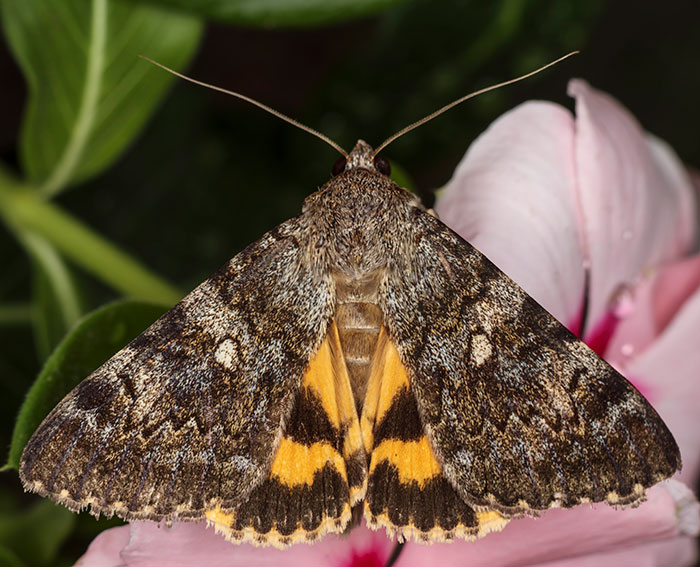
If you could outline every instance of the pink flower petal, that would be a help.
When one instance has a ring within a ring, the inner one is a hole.
[[[543,102],[530,102],[519,106],[498,119],[472,144],[435,207],[442,220],[468,240],[518,283],[534,298],[563,323],[570,324],[578,318],[584,290],[583,254],[581,249],[575,198],[574,125],[572,115],[560,105]]]
[[[568,93],[576,98],[576,164],[585,233],[584,247],[589,251],[590,273],[589,322],[594,326],[602,319],[621,285],[634,283],[647,269],[679,258],[689,250],[694,237],[695,215],[691,184],[686,171],[673,152],[659,140],[647,138],[634,118],[618,103],[608,95],[594,89],[582,80],[571,80]]]
[[[653,163],[663,180],[663,184],[654,188],[657,193],[662,192],[662,198],[671,198],[676,201],[677,219],[679,223],[675,230],[676,242],[674,243],[672,237],[668,240],[671,251],[675,248],[680,255],[686,254],[695,248],[695,241],[699,235],[698,214],[698,196],[690,171],[681,161],[679,157],[668,143],[650,133],[646,133],[646,141],[653,159]]]
[[[586,344],[600,356],[603,357],[605,353],[608,349],[611,338],[615,335],[619,323],[619,319],[614,309],[605,313],[602,318],[597,321],[593,328],[589,325],[586,327],[589,329],[586,333],[585,340]]]
[[[116,567],[121,565],[120,553],[123,548],[128,544],[130,536],[130,525],[124,525],[103,531],[92,541],[84,555],[76,562],[76,567]]]
[[[660,269],[655,285],[654,302],[654,317],[659,333],[668,325],[684,303],[700,286],[700,255],[695,255]]]
[[[537,567],[600,567],[607,566],[630,567],[689,567],[694,565],[697,558],[697,542],[692,539],[685,537],[634,546],[628,549],[619,549],[604,553],[592,553],[579,557],[567,559],[561,561],[549,562]]]
[[[654,300],[657,280],[659,272],[655,272],[648,277],[641,280],[637,286],[625,288],[622,294],[627,298],[623,300],[630,305],[622,314],[618,308],[606,314],[604,318],[614,318],[616,322],[614,333],[608,342],[604,351],[599,354],[624,374],[627,362],[638,356],[655,341],[659,333],[654,312]],[[654,400],[648,396],[647,397],[653,404]],[[632,375],[627,377],[634,382]],[[636,387],[641,388],[639,384],[634,383]]]
[[[685,509],[691,510],[691,514],[698,515],[698,503],[686,487],[675,481],[668,481],[649,489],[647,501],[637,508],[618,510],[604,504],[580,507],[570,510],[550,510],[537,519],[526,518],[512,521],[500,532],[489,535],[475,542],[458,542],[429,546],[413,546],[404,550],[395,567],[417,567],[423,565],[439,565],[443,567],[520,567],[541,565],[556,561],[562,561],[559,565],[569,565],[563,560],[582,557],[592,553],[605,553],[629,549],[655,541],[672,540],[685,549],[684,539],[677,537],[697,535],[697,528],[690,532],[680,519]]]
[[[383,567],[394,547],[394,543],[386,537],[384,531],[375,532],[362,527],[354,529],[348,537],[327,536],[317,543],[310,545],[302,543],[283,550],[230,543],[204,523],[174,523],[171,528],[151,522],[135,522],[128,525],[107,530],[95,539],[79,563],[79,567],[189,567],[195,565],[210,567],[313,567],[317,565],[325,567]]]
[[[691,167],[687,167],[687,171],[693,185],[696,197],[696,199],[700,197],[700,169],[695,168]]]
[[[655,393],[651,401],[674,435],[681,450],[683,465],[679,478],[690,483],[697,481],[700,464],[700,412],[698,408],[700,401],[700,308],[700,290],[697,291],[683,304],[673,319],[654,343],[638,356],[629,361],[622,370],[633,381],[651,389]]]
[[[669,324],[688,299],[700,288],[700,256],[693,256],[665,266],[651,272],[640,280],[638,286],[626,288],[617,302],[626,304],[624,308],[615,308],[604,317],[616,319],[615,331],[603,354],[607,360],[615,365],[624,372],[626,365],[650,346]]]

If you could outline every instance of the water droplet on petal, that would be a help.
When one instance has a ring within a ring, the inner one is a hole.
[[[621,354],[625,357],[629,358],[630,357],[634,354],[635,350],[635,348],[633,344],[629,343],[624,343],[620,348]]]
[[[633,231],[628,228],[624,230],[623,231],[621,235],[621,236],[623,240],[628,241],[632,239],[633,237]]]
[[[632,286],[625,284],[620,284],[616,289],[612,296],[610,304],[610,309],[617,318],[622,319],[630,316],[635,312],[636,308],[634,293]]]

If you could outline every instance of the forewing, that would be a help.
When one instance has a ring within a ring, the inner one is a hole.
[[[289,416],[305,370],[322,341],[332,316],[334,297],[324,278],[305,263],[304,235],[294,218],[270,232],[237,256],[69,393],[41,424],[25,448],[20,465],[20,475],[26,488],[47,496],[75,510],[90,505],[92,513],[116,514],[127,519],[202,519],[208,509],[230,510],[238,506],[267,476],[282,433],[283,421]]]
[[[514,514],[556,506],[572,506],[587,500],[621,504],[639,502],[647,487],[673,474],[680,466],[680,454],[671,433],[644,397],[625,379],[557,321],[478,251],[431,215],[417,211],[411,225],[413,247],[410,262],[395,267],[384,283],[381,300],[389,335],[409,373],[422,421],[444,473],[467,503]]]

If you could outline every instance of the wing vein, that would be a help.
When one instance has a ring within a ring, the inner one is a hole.
[[[81,437],[85,427],[85,422],[82,422],[72,437],[68,446],[63,453],[53,472],[49,482],[46,487],[48,491],[53,491],[53,487],[65,463],[70,455],[74,450],[80,437]]]
[[[114,425],[109,428],[104,428],[99,442],[93,450],[83,473],[77,490],[73,498],[77,499],[81,498],[82,493],[84,486],[100,452],[113,436],[122,424],[125,417],[128,413],[130,409],[128,405],[123,410]]]

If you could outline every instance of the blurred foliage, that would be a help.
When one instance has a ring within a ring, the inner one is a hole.
[[[74,0],[54,3],[41,0],[24,0],[20,2],[5,1],[2,5],[2,19],[5,36],[27,80],[29,93],[21,135],[21,156],[24,174],[43,194],[51,196],[68,186],[97,174],[110,165],[133,139],[173,78],[135,59],[138,54],[147,54],[170,66],[179,67],[189,60],[199,41],[201,23],[195,19],[145,6],[100,0]]]
[[[260,27],[291,26],[307,28],[374,14],[394,5],[398,5],[406,0],[150,0],[152,3],[179,9],[208,20],[216,20],[232,24]]]
[[[35,344],[39,360],[45,360],[70,328],[76,323],[80,316],[82,309],[79,295],[71,269],[51,245],[39,235],[28,231],[24,231],[18,234],[31,258],[34,275],[32,283],[32,324],[34,331]]]
[[[50,501],[38,501],[27,509],[0,517],[0,549],[20,565],[36,566],[49,565],[55,565],[58,550],[74,528],[77,517],[66,509],[52,504]],[[0,561],[4,554],[0,551]]]
[[[583,54],[525,82],[476,99],[397,141],[386,152],[400,181],[431,200],[429,189],[443,185],[468,145],[497,115],[525,99],[539,97],[567,104],[566,80],[581,75],[620,98],[652,131],[668,139],[688,162],[700,164],[695,130],[686,118],[696,107],[697,74],[689,72],[700,53],[700,41],[692,26],[700,14],[697,5],[643,7],[630,1],[554,2],[542,0],[446,1],[424,0],[83,0],[0,0],[6,52],[1,53],[3,128],[0,132],[0,257],[0,375],[5,394],[0,400],[0,442],[11,450],[7,465],[14,468],[24,443],[38,422],[61,396],[181,296],[264,231],[298,212],[304,197],[325,181],[337,155],[312,137],[235,100],[179,81],[166,98],[174,78],[137,57],[141,53],[206,81],[253,96],[326,133],[348,149],[359,136],[374,146],[402,127],[469,91],[518,75],[576,48]],[[14,469],[0,477],[0,565],[59,565],[72,563],[100,530],[115,523],[74,514],[22,492]],[[133,298],[96,309],[122,295]],[[673,106],[661,99],[673,93]]]

